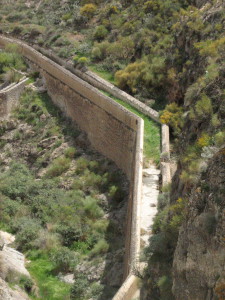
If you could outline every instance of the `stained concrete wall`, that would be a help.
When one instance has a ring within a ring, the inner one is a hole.
[[[0,91],[0,119],[3,118],[7,117],[11,112],[18,104],[19,99],[21,94],[23,91],[25,86],[28,79],[29,78],[24,78],[18,83],[14,83],[8,86],[1,90]]]

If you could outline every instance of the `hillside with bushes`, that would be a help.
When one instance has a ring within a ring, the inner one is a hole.
[[[20,105],[12,114],[10,118],[0,121],[0,229],[15,235],[14,247],[25,255],[28,261],[27,266],[32,278],[26,278],[13,273],[4,277],[6,266],[0,255],[0,277],[4,280],[13,288],[20,286],[27,292],[32,299],[110,299],[115,293],[121,284],[123,275],[124,237],[125,226],[122,220],[126,220],[126,206],[129,186],[124,174],[110,161],[93,150],[84,134],[61,113],[52,103],[45,91],[41,91],[39,74],[31,71],[19,54],[14,45],[0,52],[1,69],[0,74],[1,86],[8,82],[17,82],[21,72],[25,72],[30,79],[26,88],[20,99]]]
[[[160,111],[160,121],[170,126],[172,141],[171,150],[171,159],[177,166],[171,185],[164,187],[158,201],[158,214],[155,220],[150,245],[143,255],[143,259],[149,265],[141,276],[143,286],[142,299],[183,300],[206,299],[221,300],[225,298],[224,250],[224,223],[223,212],[225,204],[224,176],[225,166],[224,151],[225,131],[225,5],[223,0],[135,0],[107,1],[95,0],[15,1],[0,0],[1,7],[0,16],[0,28],[1,32],[51,50],[63,59],[73,61],[76,66],[86,66],[98,74],[153,108]]]

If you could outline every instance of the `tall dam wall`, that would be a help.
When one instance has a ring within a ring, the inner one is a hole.
[[[105,156],[114,161],[119,168],[123,170],[130,182],[130,191],[128,203],[126,226],[125,256],[124,271],[124,280],[131,272],[132,266],[136,263],[140,248],[140,211],[142,192],[142,171],[143,149],[143,120],[100,92],[95,88],[86,82],[21,41],[0,36],[0,47],[3,48],[12,43],[17,44],[18,50],[42,75],[46,82],[47,90],[53,101],[65,114],[80,126],[81,130],[87,133],[88,138],[94,148]]]

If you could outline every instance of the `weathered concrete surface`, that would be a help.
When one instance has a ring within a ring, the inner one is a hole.
[[[160,170],[158,170],[153,164],[150,168],[146,169],[143,170],[143,193],[141,209],[141,246],[145,248],[148,244],[149,239],[152,233],[152,229],[151,228],[153,224],[153,220],[157,212],[157,201],[159,193],[159,180]]]

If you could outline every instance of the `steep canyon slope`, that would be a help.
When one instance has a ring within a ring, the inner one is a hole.
[[[76,66],[82,68],[86,65],[155,109],[162,109],[161,121],[170,125],[173,139],[172,150],[172,158],[178,165],[170,186],[164,187],[158,201],[159,212],[154,222],[151,243],[145,254],[148,266],[144,274],[142,294],[143,299],[221,300],[225,298],[224,255],[224,210],[225,202],[224,177],[225,163],[224,159],[225,123],[225,35],[225,3],[221,0],[139,0],[103,1],[99,0],[39,1],[12,1],[0,0],[1,8],[0,27],[2,32],[25,40],[30,43],[51,49],[61,57],[73,61]]]

